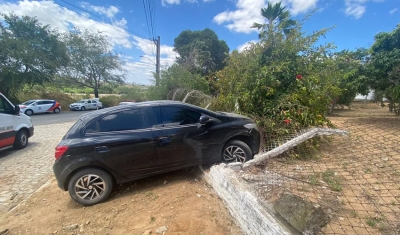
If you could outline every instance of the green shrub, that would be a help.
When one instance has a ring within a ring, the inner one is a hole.
[[[109,107],[116,106],[122,101],[122,97],[114,95],[107,95],[109,96],[104,96],[100,98],[100,103],[101,101],[104,107]]]

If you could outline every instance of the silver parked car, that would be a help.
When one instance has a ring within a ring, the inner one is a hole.
[[[75,103],[69,105],[71,111],[72,110],[82,110],[80,111],[95,109],[102,109],[103,107],[102,103],[97,99],[83,99]]]

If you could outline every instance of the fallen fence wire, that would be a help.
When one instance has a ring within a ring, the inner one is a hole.
[[[346,137],[335,136],[320,140],[320,147],[316,150],[305,144],[299,144],[312,135],[306,135],[311,131],[290,134],[277,143],[268,138],[268,133],[265,138],[267,145],[259,157],[255,158],[255,164],[245,164],[244,170],[239,173],[241,178],[245,180],[261,199],[273,203],[282,193],[291,193],[322,207],[330,218],[330,222],[322,229],[322,234],[385,234],[396,235],[400,234],[400,119],[395,117],[336,117],[331,120],[338,128],[349,131],[350,135]],[[278,146],[286,146],[285,151],[276,151]],[[294,148],[290,141],[299,143]]]

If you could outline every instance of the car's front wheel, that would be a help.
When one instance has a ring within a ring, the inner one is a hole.
[[[224,147],[222,153],[222,162],[226,163],[237,162],[241,162],[243,163],[251,159],[252,155],[252,152],[248,145],[242,141],[238,140],[231,140],[227,142],[227,143]]]
[[[110,174],[102,170],[94,168],[86,168],[74,174],[69,182],[68,186],[68,190],[70,195],[73,200],[80,204],[87,206],[95,205],[104,201],[109,197],[112,191],[113,186],[113,182],[112,178]]]
[[[86,109],[83,105],[81,108],[81,111],[85,111]]]
[[[29,109],[25,111],[25,114],[29,116],[31,116],[33,113],[34,112],[30,109]]]

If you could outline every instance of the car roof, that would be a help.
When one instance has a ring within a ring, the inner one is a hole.
[[[29,100],[26,100],[29,101],[53,101],[55,100],[45,99],[33,99]],[[25,102],[26,102],[26,101],[25,101]]]
[[[205,112],[210,113],[214,113],[214,112],[210,110],[206,110],[200,107],[178,101],[166,100],[159,100],[155,101],[151,101],[139,102],[129,105],[120,105],[98,110],[80,115],[80,119],[90,119],[97,116],[115,111],[128,109],[134,107],[152,106],[163,105],[182,105],[198,109],[203,109]]]

